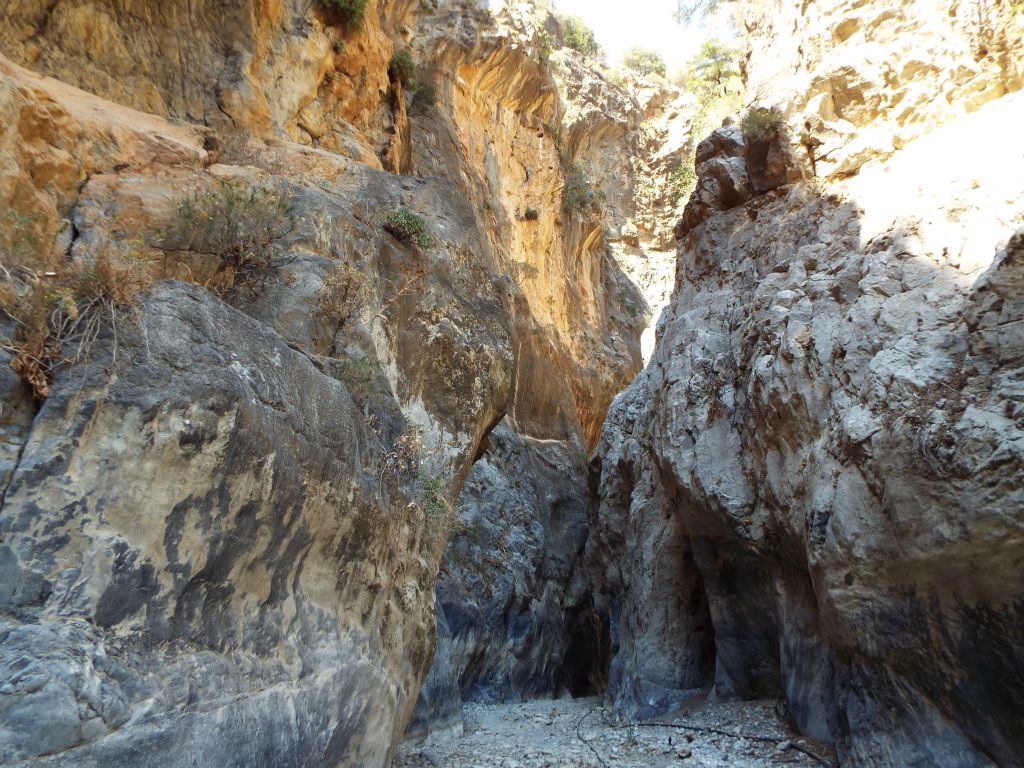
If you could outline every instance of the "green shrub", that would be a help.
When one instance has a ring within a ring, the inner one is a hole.
[[[622,88],[627,84],[627,78],[625,72],[620,68],[614,68],[607,71],[605,78],[612,85]]]
[[[426,230],[426,225],[423,218],[405,208],[400,208],[384,216],[381,226],[401,242],[407,245],[416,245],[422,248],[429,248],[431,240]]]
[[[316,309],[321,316],[333,320],[341,327],[361,314],[371,302],[373,295],[367,276],[362,272],[350,264],[342,264],[325,276],[323,284],[316,294]]]
[[[575,50],[585,57],[590,58],[594,57],[601,51],[593,32],[580,17],[568,14],[559,14],[557,18],[562,28],[562,37],[565,45]]]
[[[353,399],[358,403],[365,401],[375,392],[376,379],[381,370],[379,363],[368,357],[357,358],[351,357],[341,361],[338,371],[339,376],[346,386]]]
[[[293,211],[280,192],[269,188],[248,186],[245,182],[233,181],[219,181],[213,189],[180,199],[177,203],[174,216],[166,229],[161,246],[165,250],[181,250],[216,258],[215,275],[207,286],[216,291],[227,291],[235,287],[244,286],[251,289],[273,271],[273,259],[281,251],[283,239],[295,228]]]
[[[368,0],[318,0],[321,7],[327,11],[339,14],[342,26],[349,32],[354,32],[360,29],[363,23]]]
[[[413,94],[413,98],[411,107],[413,111],[421,113],[426,111],[436,105],[437,101],[437,94],[435,86],[432,83],[419,80],[410,88]]]
[[[567,212],[582,212],[595,202],[595,195],[588,170],[582,163],[565,160],[563,164],[564,185],[563,190],[563,206]]]
[[[741,128],[745,138],[749,141],[758,142],[766,142],[776,137],[783,122],[783,116],[776,108],[767,108],[755,107],[748,110],[743,117],[741,123]]]
[[[538,53],[541,60],[547,63],[553,51],[553,43],[550,35],[545,29],[541,28],[537,33],[538,45]]]
[[[540,215],[539,211],[535,208],[531,207],[527,207],[523,214],[523,219],[526,221],[535,221],[539,220]]]
[[[737,89],[739,73],[737,52],[716,39],[712,39],[703,43],[697,54],[689,61],[685,81],[686,87],[697,96],[700,102],[723,94],[730,89]]]
[[[654,49],[639,47],[634,47],[625,53],[622,60],[623,66],[644,76],[653,75],[664,77],[667,71],[665,62],[659,53]]]
[[[400,81],[404,86],[408,86],[415,81],[416,69],[416,65],[410,53],[407,49],[396,52],[392,58],[388,68],[388,73],[392,80]]]
[[[692,158],[688,158],[670,172],[668,183],[669,195],[672,205],[676,205],[693,190],[697,180]]]
[[[728,115],[734,114],[741,108],[743,88],[739,76],[736,51],[713,39],[704,43],[696,55],[689,61],[682,84],[695,95],[697,103],[691,121],[687,158],[679,168],[674,170],[669,182],[670,193],[676,203],[690,189],[695,181],[692,174],[697,144]]]
[[[420,503],[426,514],[429,530],[433,533],[444,530],[451,525],[454,511],[445,494],[445,483],[442,477],[421,474],[419,478],[419,486],[417,495]]]

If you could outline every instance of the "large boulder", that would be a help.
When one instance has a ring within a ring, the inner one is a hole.
[[[0,658],[4,688],[0,752],[7,764],[57,753],[48,765],[194,765],[199,754],[207,765],[383,764],[430,659],[433,627],[428,527],[407,497],[381,479],[380,455],[349,390],[271,330],[194,286],[170,282],[157,286],[139,310],[138,325],[125,318],[93,347],[88,362],[64,370],[37,416],[5,495],[0,518],[0,609],[4,614]]]

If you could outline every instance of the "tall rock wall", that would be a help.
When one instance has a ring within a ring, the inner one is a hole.
[[[363,26],[351,31],[314,3],[21,3],[5,5],[0,30],[0,194],[5,232],[53,263],[51,274],[6,273],[3,289],[93,268],[111,254],[125,254],[156,283],[129,310],[92,315],[86,350],[32,390],[9,366],[17,348],[4,344],[0,524],[0,762],[17,765],[385,765],[409,722],[435,647],[435,587],[459,492],[472,471],[467,494],[490,499],[485,474],[537,473],[500,514],[515,514],[517,530],[484,528],[495,538],[525,537],[523,578],[544,594],[549,613],[527,633],[546,633],[510,680],[536,667],[555,685],[566,613],[559,592],[575,572],[584,533],[584,455],[596,444],[607,404],[638,370],[643,299],[607,252],[599,211],[562,208],[565,169],[556,144],[564,108],[557,87],[530,39],[473,2],[370,2]],[[263,278],[253,284],[224,284],[223,262],[175,228],[180,216],[227,185],[280,201],[286,219]],[[425,241],[397,236],[382,224],[401,207],[423,216]],[[326,301],[350,278],[358,287],[361,309],[348,315]],[[403,48],[419,63],[419,75],[405,88],[388,63]],[[562,150],[572,156],[587,138],[583,128]],[[18,339],[13,321],[4,319],[3,337]]]
[[[621,373],[640,368],[636,335],[649,318],[671,266],[652,245],[654,234],[636,235],[626,254],[619,233],[624,224],[651,213],[653,206],[635,202],[652,181],[638,172],[650,156],[641,142],[645,124],[669,99],[663,93],[660,99],[608,83],[599,68],[572,50],[553,45],[561,33],[554,15],[528,4],[515,4],[497,17],[497,26],[481,39],[452,37],[444,11],[430,23],[439,36],[421,38],[424,51],[437,50],[440,103],[437,118],[453,117],[414,151],[419,169],[438,168],[439,160],[454,161],[436,150],[446,138],[459,148],[461,174],[469,174],[466,193],[488,216],[494,251],[522,289],[513,336],[519,351],[509,410],[472,470],[456,506],[457,521],[443,560],[438,585],[439,647],[422,693],[410,735],[460,723],[463,700],[496,702],[564,693],[595,693],[603,688],[607,662],[607,632],[593,608],[583,556],[588,533],[587,458],[595,443],[610,399],[626,382]],[[585,178],[587,199],[568,207],[564,187]],[[608,334],[597,322],[601,306],[615,324]],[[563,253],[576,254],[575,271],[566,273]],[[647,267],[647,281],[637,275],[641,263]]]
[[[836,745],[843,765],[1020,765],[1024,727],[1024,639],[1019,631],[1024,607],[1024,477],[1020,286],[1024,215],[1020,140],[992,140],[1023,117],[1018,69],[1022,16],[1002,14],[993,34],[1009,46],[979,50],[962,31],[969,4],[875,3],[770,4],[768,16],[749,22],[753,38],[746,72],[753,103],[777,108],[779,120],[766,131],[725,126],[697,148],[698,186],[679,225],[676,286],[651,365],[612,406],[592,468],[596,501],[587,553],[597,578],[599,607],[612,621],[613,650],[609,694],[621,709],[641,717],[669,710],[709,687],[724,696],[782,697],[801,731]],[[776,69],[764,62],[782,50],[788,55]]]

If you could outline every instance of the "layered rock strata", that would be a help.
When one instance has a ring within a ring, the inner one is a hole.
[[[836,745],[843,765],[1018,765],[1024,727],[1021,557],[1024,529],[1024,427],[1020,402],[1022,306],[1020,300],[1024,156],[985,139],[995,126],[1014,124],[1023,116],[1015,59],[973,50],[949,31],[967,23],[962,5],[922,3],[882,10],[862,4],[783,5],[775,17],[753,22],[754,50],[760,33],[788,52],[787,25],[797,19],[803,59],[781,75],[749,58],[747,79],[780,119],[765,132],[747,123],[718,130],[697,149],[699,184],[680,223],[676,286],[651,365],[612,406],[593,465],[596,498],[588,553],[599,583],[599,609],[612,619],[614,642],[609,694],[623,711],[641,717],[669,710],[710,687],[723,696],[782,697],[801,731]],[[937,60],[879,79],[846,59],[897,54],[910,40],[927,41]],[[1022,18],[1004,17],[995,38],[1019,40]],[[841,143],[811,119],[820,112],[847,133]],[[806,129],[819,138],[817,163],[810,162]],[[927,90],[947,94],[933,107],[921,99]]]
[[[562,210],[564,171],[554,140],[562,108],[545,64],[475,3],[370,2],[363,25],[349,30],[338,15],[308,4],[27,3],[4,8],[0,35],[0,200],[30,243],[56,259],[55,277],[126,252],[157,282],[130,311],[101,316],[79,362],[57,366],[41,401],[13,372],[3,374],[3,495],[0,510],[0,756],[5,764],[100,765],[385,765],[408,724],[435,647],[434,588],[458,493],[497,424],[511,414],[494,445],[538,445],[526,470],[564,466],[581,478],[584,451],[596,442],[608,402],[638,369],[641,320],[623,301],[644,302],[605,249],[600,215],[594,210]],[[184,201],[203,201],[225,188],[259,190],[258,200],[279,200],[287,218],[262,279],[249,287],[219,284],[224,264],[173,233]],[[537,494],[536,516],[550,515],[548,537],[527,559],[546,562],[557,584],[571,571],[583,515],[578,481],[560,501]],[[357,282],[360,307],[347,314],[326,302],[339,274]],[[418,61],[420,75],[407,91],[388,63],[404,48]],[[382,225],[403,208],[423,218],[422,239]]]

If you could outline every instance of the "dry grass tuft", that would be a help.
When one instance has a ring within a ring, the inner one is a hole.
[[[342,264],[325,277],[323,284],[316,294],[317,312],[322,316],[336,322],[339,326],[343,326],[350,321],[359,317],[369,305],[373,297],[367,276],[351,264]]]
[[[59,366],[77,362],[87,357],[94,342],[105,329],[113,331],[115,355],[120,322],[135,315],[139,294],[152,284],[147,262],[141,261],[134,246],[105,244],[97,247],[89,260],[53,259],[49,246],[38,248],[34,254],[9,248],[12,237],[8,231],[0,276],[0,308],[14,323],[14,332],[0,339],[0,346],[12,355],[11,368],[29,384],[38,400],[48,397],[53,374]]]

